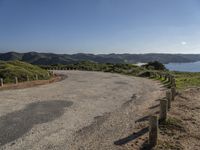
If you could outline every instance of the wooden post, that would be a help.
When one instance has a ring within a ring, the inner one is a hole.
[[[160,102],[160,119],[159,117],[160,121],[166,121],[167,117],[167,110],[168,106],[167,101],[166,99],[161,99]]]
[[[172,86],[173,84],[174,78],[175,77],[171,75],[171,77],[170,82]]]
[[[166,97],[168,102],[168,111],[171,107],[171,103],[172,95],[171,91],[167,91],[166,93]]]
[[[176,93],[176,88],[174,87],[171,88],[172,97],[172,101],[174,101]]]
[[[172,78],[172,82],[171,85],[172,87],[176,87],[176,83],[175,78]]]
[[[19,78],[15,77],[15,84],[18,84],[18,79]]]
[[[0,85],[2,88],[4,83],[3,82],[3,78],[0,78]]]
[[[148,140],[150,147],[153,147],[157,145],[158,135],[158,117],[155,115],[151,116],[150,115],[149,122],[149,142]]]

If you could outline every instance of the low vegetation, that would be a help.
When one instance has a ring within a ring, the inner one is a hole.
[[[83,62],[73,64],[65,65],[46,65],[41,66],[42,68],[47,69],[71,69],[81,70],[92,71],[97,71],[110,72],[124,74],[130,75],[134,75],[136,76],[143,71],[145,71],[149,70],[143,67],[140,67],[136,65],[132,64],[119,64],[103,63],[104,64],[98,63],[87,61],[81,61]]]
[[[59,61],[59,64],[51,65],[41,65],[39,66],[45,69],[51,69],[55,68],[60,69],[67,69],[65,68],[72,69],[85,70],[92,71],[96,71],[111,72],[129,75],[148,77],[150,72],[155,70],[172,74],[174,75],[176,79],[177,89],[181,90],[189,87],[200,86],[200,73],[177,72],[171,72],[167,71],[163,64],[156,61],[145,64],[147,65],[140,66],[142,67],[135,65],[131,64],[127,64],[121,63],[123,64],[103,63],[98,63],[91,61],[86,61],[76,62],[71,60],[72,64],[67,64],[63,65],[63,63]],[[26,80],[26,78],[27,74],[30,78],[30,81],[34,79],[37,73],[40,79],[46,79],[47,77],[48,76],[43,77],[44,74],[47,74],[47,71],[41,69],[41,68],[25,63],[18,61],[0,61],[0,77],[4,79],[7,84],[7,82],[11,82],[13,81],[15,76],[16,76],[22,81]],[[24,55],[24,58],[29,58],[28,56]],[[49,63],[47,64],[53,64],[51,63],[53,62]]]
[[[151,70],[163,70],[161,71],[166,70],[165,66],[161,63],[157,61],[152,61],[154,62],[150,62],[142,66],[144,67]]]
[[[183,90],[191,87],[200,87],[200,73],[196,73],[184,72],[173,72],[171,73],[175,76],[176,80],[176,83],[177,87],[179,90]]]
[[[20,82],[27,81],[27,75],[30,81],[31,80],[35,80],[36,78],[36,74],[38,77],[38,79],[49,79],[50,77],[47,71],[37,66],[32,65],[24,62],[18,61],[10,61],[4,62],[6,61],[0,61],[0,78],[2,78],[4,79],[4,83],[13,83],[15,81],[15,77],[17,77],[19,81]]]

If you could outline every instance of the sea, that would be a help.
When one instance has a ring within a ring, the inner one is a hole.
[[[170,70],[173,71],[189,72],[200,72],[200,61],[196,62],[186,63],[173,63],[165,64],[165,67]]]

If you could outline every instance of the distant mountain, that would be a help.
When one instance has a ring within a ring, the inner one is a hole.
[[[191,62],[200,61],[200,54],[160,54],[156,53],[142,54],[97,54],[99,55],[80,53],[74,54],[68,55],[70,54],[63,54],[43,53],[31,52],[25,53],[9,52],[7,53],[0,53],[0,60],[8,61],[9,60],[18,60],[23,61],[34,64],[41,65],[62,64],[70,64],[82,61],[91,61],[101,63],[137,63],[139,62],[144,63],[152,61],[158,61],[162,63],[179,62],[179,63],[186,62]]]

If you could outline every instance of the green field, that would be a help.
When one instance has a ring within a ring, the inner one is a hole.
[[[0,78],[3,78],[5,84],[6,83],[13,83],[15,81],[15,77],[17,77],[19,82],[27,81],[27,75],[31,81],[36,79],[36,75],[38,75],[38,79],[42,79],[41,80],[45,79],[49,79],[51,77],[48,75],[48,71],[45,70],[37,66],[32,65],[24,62],[18,61],[0,61]]]

